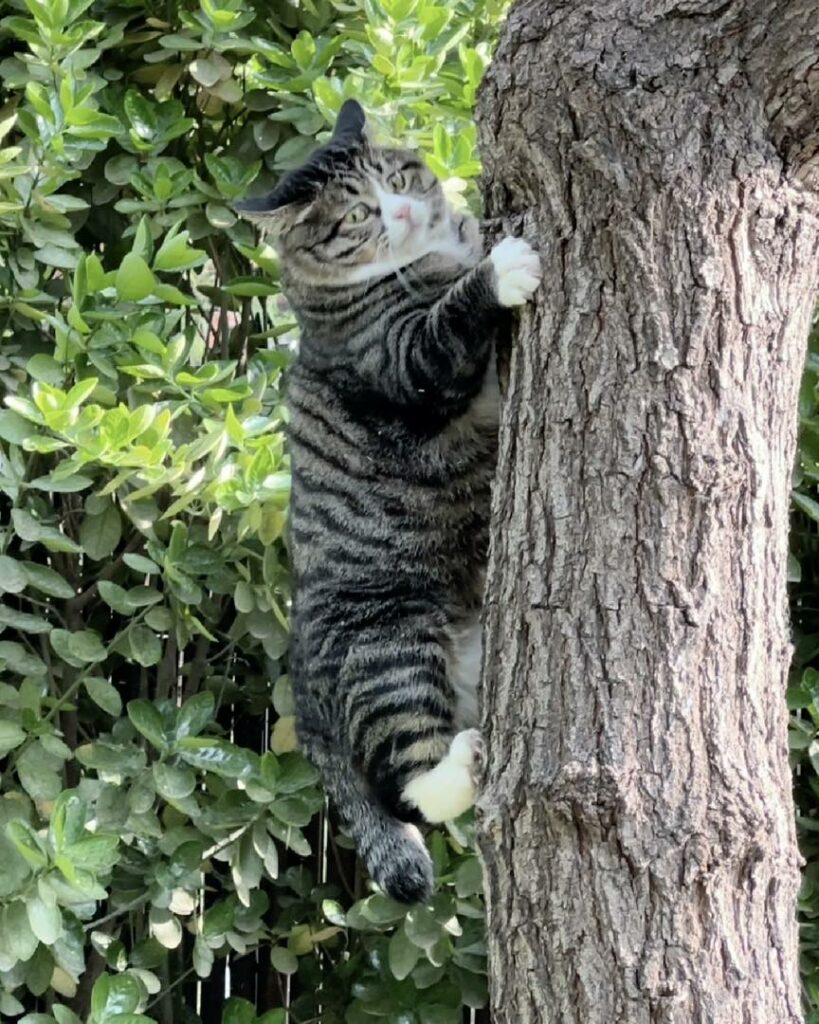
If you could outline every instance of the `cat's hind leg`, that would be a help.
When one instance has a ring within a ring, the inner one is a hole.
[[[352,755],[381,801],[399,817],[411,819],[418,816],[432,823],[455,818],[474,803],[476,769],[480,754],[480,739],[476,729],[456,732],[455,721],[457,695],[447,672],[447,653],[430,629],[409,630],[405,623],[400,631],[363,633],[345,660],[342,686],[347,695],[345,716]]]

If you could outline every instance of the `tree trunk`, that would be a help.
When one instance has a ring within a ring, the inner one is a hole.
[[[487,214],[532,240],[542,253],[545,280],[535,305],[524,312],[512,358],[502,426],[487,604],[484,713],[488,755],[479,826],[487,875],[492,1001],[495,1024],[791,1024],[800,1020],[795,912],[799,867],[787,755],[784,689],[791,651],[786,606],[787,529],[800,371],[817,282],[816,167],[819,77],[817,0],[522,0],[513,9],[482,92],[480,117]]]

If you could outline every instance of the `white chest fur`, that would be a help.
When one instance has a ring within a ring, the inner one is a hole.
[[[482,636],[479,616],[476,612],[474,617],[448,629],[447,634],[447,670],[448,678],[455,691],[456,699],[455,728],[459,730],[477,727],[479,721],[478,698],[478,687],[482,656]]]

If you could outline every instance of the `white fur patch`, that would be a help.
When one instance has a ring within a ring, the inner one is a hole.
[[[496,273],[498,302],[507,307],[520,306],[530,299],[540,282],[542,274],[539,256],[525,240],[516,238],[506,237],[494,246],[489,256]]]
[[[480,754],[481,740],[477,730],[471,729],[458,733],[453,739],[448,753],[434,768],[418,776],[407,785],[403,792],[403,798],[417,808],[429,823],[438,823],[456,818],[475,803],[474,769]]]
[[[456,694],[455,724],[459,729],[470,729],[478,725],[479,718],[478,707],[478,687],[482,655],[482,634],[479,616],[476,612],[472,619],[461,625],[448,629],[447,676]]]

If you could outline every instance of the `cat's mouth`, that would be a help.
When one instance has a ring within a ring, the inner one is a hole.
[[[395,250],[405,247],[417,238],[423,226],[419,222],[414,214],[410,212],[406,216],[394,219],[389,223],[387,228],[390,246]]]

